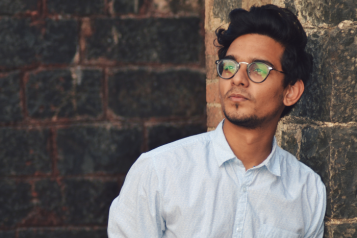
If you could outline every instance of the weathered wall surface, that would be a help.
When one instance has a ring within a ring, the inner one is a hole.
[[[328,202],[327,207],[325,237],[357,237],[357,112],[357,2],[352,0],[258,0],[254,1],[242,0],[206,0],[206,18],[205,22],[207,79],[207,112],[209,129],[213,129],[223,117],[218,98],[217,84],[218,80],[215,70],[214,61],[217,57],[217,50],[212,43],[214,39],[214,29],[227,23],[226,15],[233,8],[242,7],[247,9],[254,4],[260,5],[269,3],[288,8],[297,14],[309,37],[308,50],[314,57],[314,72],[310,81],[306,86],[305,93],[292,113],[281,121],[277,133],[277,138],[282,147],[294,154],[299,159],[320,174],[327,188]]]
[[[127,171],[140,153],[180,138],[206,131],[205,100],[205,78],[203,28],[203,2],[198,0],[0,0],[0,238],[60,237],[73,238],[107,238],[106,231],[108,211],[111,202],[118,194]]]

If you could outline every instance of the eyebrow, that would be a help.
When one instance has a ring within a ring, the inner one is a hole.
[[[227,55],[222,59],[231,59],[237,61],[235,57],[232,55]]]
[[[259,62],[264,63],[274,68],[275,70],[275,66],[269,61],[255,58],[251,61],[254,62]]]
[[[274,63],[273,65],[270,61],[269,61],[261,59],[255,58],[253,58],[251,62],[259,62],[264,63],[274,68],[275,69]],[[230,59],[234,60],[238,62],[235,56],[231,55],[227,55],[223,58],[226,59]]]

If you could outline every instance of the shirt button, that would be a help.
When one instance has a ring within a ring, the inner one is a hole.
[[[246,186],[243,186],[243,192],[246,192]]]
[[[241,228],[237,228],[237,232],[240,232],[241,230]]]

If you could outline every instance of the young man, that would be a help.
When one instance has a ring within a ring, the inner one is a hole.
[[[319,176],[289,153],[278,147],[274,136],[279,119],[298,101],[304,90],[304,83],[309,77],[312,66],[312,59],[304,50],[307,40],[305,32],[297,19],[289,10],[270,5],[259,7],[252,7],[249,12],[242,9],[233,10],[230,14],[231,22],[227,30],[217,29],[217,40],[220,46],[217,72],[220,77],[219,90],[222,108],[226,119],[220,123],[215,131],[193,136],[158,148],[142,155],[131,168],[119,196],[113,202],[110,210],[108,232],[110,238],[129,237],[187,237],[192,238],[223,237],[272,237],[276,238],[323,237],[326,196],[325,187]]]

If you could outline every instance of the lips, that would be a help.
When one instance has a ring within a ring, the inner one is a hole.
[[[232,101],[237,102],[245,101],[249,99],[245,96],[241,94],[233,93],[229,95],[228,98],[229,99]]]

